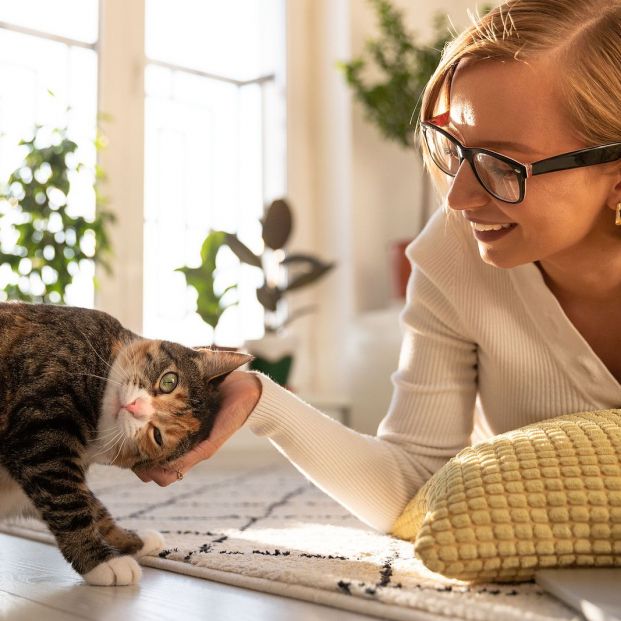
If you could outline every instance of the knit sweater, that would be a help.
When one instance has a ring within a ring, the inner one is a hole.
[[[325,415],[260,373],[263,394],[246,423],[256,435],[267,437],[307,478],[365,523],[385,533],[425,481],[475,437],[480,440],[545,419],[579,411],[621,407],[621,386],[567,317],[533,262],[509,269],[499,269],[482,262],[469,224],[460,216],[439,210],[405,252],[413,267],[400,320],[404,335],[397,369],[392,373],[393,397],[375,436],[362,434]]]

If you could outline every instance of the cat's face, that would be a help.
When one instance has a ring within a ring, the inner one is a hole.
[[[171,342],[154,340],[141,340],[121,348],[110,370],[102,404],[102,409],[98,427],[98,437],[90,453],[92,462],[109,463],[123,467],[159,464],[175,459],[208,436],[219,406],[218,385],[227,374],[253,358],[245,354],[204,349],[194,350]]]

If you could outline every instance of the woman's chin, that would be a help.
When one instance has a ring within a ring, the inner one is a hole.
[[[489,249],[480,248],[479,249],[481,259],[490,266],[502,269],[510,269],[529,262],[507,253],[495,252],[490,252]]]

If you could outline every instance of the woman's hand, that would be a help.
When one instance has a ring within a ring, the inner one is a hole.
[[[254,374],[243,371],[232,371],[219,386],[222,396],[222,406],[217,414],[209,437],[174,462],[166,469],[157,467],[146,470],[135,470],[136,475],[144,482],[154,481],[161,486],[167,486],[177,480],[197,463],[211,457],[245,422],[259,400],[261,393],[261,382]]]

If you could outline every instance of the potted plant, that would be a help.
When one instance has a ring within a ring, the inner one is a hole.
[[[213,339],[212,347],[218,349],[234,349],[227,347],[219,347],[215,345],[216,335],[216,330],[222,316],[227,309],[237,304],[236,293],[237,285],[233,284],[223,287],[218,287],[216,282],[219,276],[218,271],[217,258],[221,248],[225,245],[226,233],[222,231],[211,230],[208,234],[202,244],[200,253],[201,263],[196,267],[181,267],[176,269],[185,276],[187,285],[193,288],[197,294],[197,306],[196,311],[199,315],[213,330]]]
[[[433,40],[428,44],[420,44],[405,27],[402,13],[387,0],[369,0],[373,7],[379,24],[379,37],[367,40],[363,54],[349,61],[338,64],[355,97],[363,106],[367,119],[375,125],[386,138],[414,152],[415,157],[420,158],[413,121],[419,118],[423,91],[440,61],[443,49],[453,37],[448,18],[445,13],[435,13]],[[392,280],[400,297],[405,297],[405,286],[410,267],[403,250],[410,240],[396,240],[391,250],[393,270]],[[418,229],[422,229],[429,216],[430,186],[428,177],[424,175],[422,179],[420,220]],[[483,13],[490,11],[490,5],[485,5],[482,9]],[[375,80],[368,78],[368,74],[379,75]]]
[[[100,264],[110,274],[108,259],[111,252],[107,226],[114,221],[114,215],[104,209],[104,200],[98,190],[98,183],[104,179],[103,173],[97,165],[94,170],[96,210],[95,216],[91,218],[71,214],[67,202],[73,177],[87,166],[76,157],[78,145],[68,137],[68,128],[49,128],[37,125],[32,137],[19,143],[25,150],[24,162],[10,175],[5,187],[0,192],[0,229],[4,242],[0,247],[0,266],[8,266],[13,275],[13,282],[8,282],[3,288],[5,298],[48,303],[66,303],[66,293],[82,260],[90,260]],[[103,143],[99,135],[94,146],[99,149]]]
[[[295,348],[295,338],[286,330],[290,323],[314,309],[314,305],[307,306],[291,313],[287,307],[286,297],[291,292],[307,286],[322,278],[334,267],[335,263],[327,263],[308,253],[287,253],[286,247],[293,229],[293,215],[287,200],[279,199],[271,203],[261,221],[263,248],[262,254],[256,254],[235,235],[221,231],[211,231],[204,242],[203,248],[210,238],[217,241],[218,247],[211,245],[213,253],[210,264],[203,260],[203,264],[192,273],[189,268],[179,268],[185,274],[193,274],[187,283],[197,290],[199,300],[203,297],[203,305],[223,310],[237,302],[225,299],[227,292],[233,289],[233,285],[216,295],[209,283],[213,283],[216,256],[222,246],[228,246],[241,262],[261,270],[263,277],[261,286],[256,290],[257,299],[264,309],[264,328],[265,336],[261,339],[246,342],[245,347],[255,358],[250,363],[250,368],[265,372],[283,386],[287,385],[293,363]]]
[[[439,12],[434,19],[434,40],[428,45],[419,45],[412,34],[405,27],[402,13],[387,0],[369,0],[375,11],[379,24],[379,36],[366,42],[363,54],[349,61],[338,64],[354,94],[355,98],[362,104],[367,118],[377,127],[384,136],[405,148],[414,150],[416,157],[420,157],[412,119],[418,118],[424,88],[438,65],[443,49],[452,37],[447,16]],[[428,199],[429,193],[428,181],[425,176],[421,190],[424,205]],[[380,75],[375,81],[369,80],[364,76],[371,72]]]

